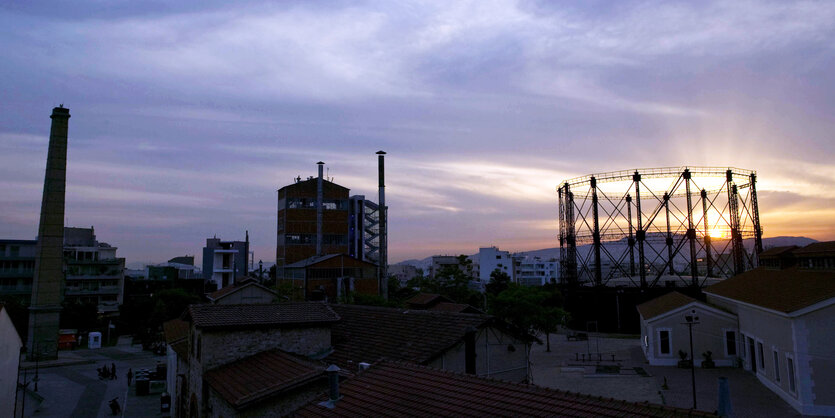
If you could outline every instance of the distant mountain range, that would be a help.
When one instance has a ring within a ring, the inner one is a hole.
[[[780,236],[776,237],[763,238],[763,247],[766,249],[774,247],[795,245],[801,247],[817,242],[816,240],[806,237]],[[560,247],[550,248],[519,252],[514,254],[529,256],[536,256],[546,260],[553,258],[558,260],[560,256]],[[410,259],[395,264],[399,265],[409,265],[426,270],[431,264],[431,256],[423,259]],[[754,248],[754,239],[747,239],[743,241],[744,247],[749,251]],[[591,248],[591,245],[578,246],[578,252],[583,253]],[[621,242],[611,243],[607,243],[604,245],[621,245],[625,246],[626,242],[623,239]],[[718,244],[719,239],[713,238],[714,243]],[[470,256],[478,255],[476,253]]]

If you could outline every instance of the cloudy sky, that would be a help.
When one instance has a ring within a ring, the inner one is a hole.
[[[556,184],[564,179],[590,173],[640,167],[695,165],[734,166],[758,170],[761,214],[765,236],[802,235],[825,241],[835,236],[835,2],[662,2],[588,1],[572,3],[515,1],[431,2],[245,2],[9,1],[0,6],[0,238],[34,239],[37,231],[51,109],[62,102],[71,112],[66,215],[69,226],[95,226],[98,238],[119,247],[128,264],[163,261],[173,256],[199,253],[208,236],[240,240],[249,229],[257,261],[275,258],[276,190],[298,176],[315,175],[316,161],[324,160],[334,181],[351,189],[352,194],[376,195],[376,150],[387,150],[387,193],[390,209],[390,261],[443,253],[469,253],[490,244],[513,251],[557,246]]]

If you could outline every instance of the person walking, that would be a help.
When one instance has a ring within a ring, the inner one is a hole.
[[[129,368],[129,369],[126,376],[127,378],[127,385],[130,387],[133,376],[132,369]]]
[[[111,379],[113,380],[117,379],[116,368],[115,363],[111,363]]]

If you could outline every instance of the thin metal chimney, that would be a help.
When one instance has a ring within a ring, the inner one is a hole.
[[[317,233],[316,238],[316,256],[322,256],[322,247],[323,235],[322,231],[323,217],[323,167],[325,163],[321,161],[317,162],[318,167],[317,196],[316,206],[317,214],[316,229]]]
[[[338,373],[341,369],[337,366],[335,364],[331,364],[326,370],[328,378],[329,384],[329,400],[334,403],[340,399],[339,388],[339,375]]]
[[[387,282],[388,278],[387,249],[387,209],[385,201],[384,160],[385,152],[381,150],[376,153],[378,156],[378,162],[379,194],[378,201],[379,209],[379,250],[380,292],[384,300],[388,300],[388,289]]]

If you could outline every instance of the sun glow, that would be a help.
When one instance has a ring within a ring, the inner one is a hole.
[[[713,229],[709,231],[708,235],[712,238],[721,239],[721,238],[725,238],[725,232],[718,228],[713,228]]]

